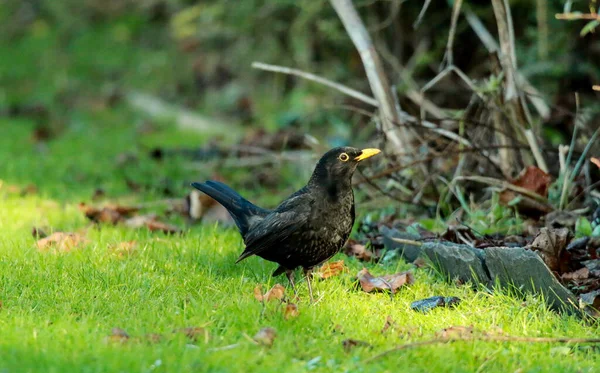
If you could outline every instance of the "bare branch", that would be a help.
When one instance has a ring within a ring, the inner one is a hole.
[[[251,67],[258,69],[274,72],[297,76],[327,86],[356,99],[373,106],[378,107],[378,101],[373,98],[347,86],[341,84],[308,72],[306,72],[296,69],[282,66],[267,64],[260,62],[253,62]]]
[[[382,123],[382,129],[393,146],[395,152],[412,148],[411,137],[405,127],[400,129],[400,136],[395,132],[391,131],[394,127],[394,123],[402,123],[394,101],[389,82],[380,59],[376,51],[372,40],[352,3],[352,0],[330,0],[330,2],[337,13],[360,55],[372,91],[379,104]]]
[[[559,14],[555,14],[555,18],[561,20],[599,20],[600,22],[600,14],[596,13],[590,13],[586,14],[578,13],[557,13]]]

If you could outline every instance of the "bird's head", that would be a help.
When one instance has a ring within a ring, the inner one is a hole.
[[[352,147],[338,147],[330,150],[321,157],[316,166],[311,179],[310,183],[315,183],[323,185],[330,183],[342,183],[349,182],[359,163],[364,160],[381,152],[379,149],[369,148],[360,150]]]

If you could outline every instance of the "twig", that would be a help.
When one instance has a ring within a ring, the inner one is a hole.
[[[562,343],[567,344],[571,343],[582,344],[596,344],[600,343],[600,338],[575,338],[529,337],[501,336],[475,336],[473,337],[451,338],[440,338],[404,344],[396,346],[363,361],[363,363],[368,363],[397,351],[437,344],[443,344],[461,341],[501,342],[514,342],[537,343]]]
[[[258,69],[274,72],[297,76],[327,86],[356,99],[373,106],[378,107],[379,105],[377,100],[356,90],[339,83],[330,80],[311,73],[292,68],[281,66],[268,64],[260,62],[253,62],[251,67]]]
[[[410,245],[419,246],[419,247],[423,245],[423,243],[418,241],[413,240],[405,239],[390,237],[391,240],[398,243]]]
[[[561,20],[599,20],[600,22],[600,14],[594,13],[582,14],[584,13],[557,13],[556,15],[555,13],[555,18]]]
[[[457,180],[465,180],[478,182],[502,188],[511,190],[529,197],[539,202],[546,204],[548,203],[546,198],[540,195],[525,188],[514,185],[502,180],[495,179],[495,178],[480,176],[460,176],[454,179]]]
[[[416,29],[420,24],[431,2],[431,0],[425,0],[424,4],[418,16],[416,21],[413,24],[413,28]]]
[[[254,62],[252,66],[259,69],[302,77],[308,80],[331,87],[343,93],[375,107],[379,107],[378,101],[373,98],[353,89],[314,74],[295,69],[282,66],[272,65],[258,62]],[[467,146],[471,146],[471,143],[467,140],[450,131],[437,127],[434,123],[427,121],[420,122],[423,126],[452,140],[462,143]],[[399,114],[404,122],[408,122],[416,123],[420,121],[401,110]],[[402,128],[402,124],[399,120],[398,122],[392,122],[398,127]],[[407,154],[411,154],[408,148],[403,149]],[[394,128],[388,132],[392,133],[399,128]]]
[[[397,104],[393,101],[393,97],[389,83],[382,63],[376,51],[372,40],[353,5],[351,0],[329,0],[338,15],[361,57],[366,74],[372,91],[379,104],[381,114],[382,128],[388,139],[394,147],[393,152],[412,149],[411,138],[406,128],[401,128],[400,134],[390,130],[394,127],[394,123],[403,123],[396,108]]]

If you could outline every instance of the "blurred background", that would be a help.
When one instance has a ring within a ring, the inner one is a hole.
[[[102,198],[125,198],[129,196],[148,201],[187,195],[190,181],[211,178],[224,180],[261,204],[272,205],[304,183],[319,155],[330,147],[342,145],[385,147],[386,156],[368,166],[356,180],[362,200],[388,206],[390,199],[398,201],[393,208],[410,209],[429,217],[446,216],[470,203],[491,198],[486,188],[499,185],[472,178],[480,175],[502,182],[514,182],[530,166],[550,177],[541,190],[524,185],[542,196],[541,207],[504,195],[504,203],[537,215],[568,208],[583,208],[593,201],[599,169],[587,159],[600,154],[595,135],[599,125],[600,93],[592,88],[600,83],[600,45],[594,1],[509,1],[509,18],[502,19],[498,1],[426,1],[372,0],[351,2],[371,38],[400,111],[393,125],[406,130],[393,142],[374,105],[302,77],[252,67],[253,61],[287,67],[314,74],[372,96],[362,59],[331,1],[318,0],[242,1],[132,0],[8,0],[0,4],[0,178],[27,194],[27,187],[53,199],[86,201]],[[512,73],[503,56],[512,49],[514,56]],[[510,35],[508,50],[499,42]],[[561,151],[559,145],[572,145]]]

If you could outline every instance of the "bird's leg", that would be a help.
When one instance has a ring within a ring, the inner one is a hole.
[[[311,303],[314,303],[314,301],[311,283],[312,269],[313,268],[304,268],[304,273],[306,277],[307,284],[309,292],[310,300]]]
[[[285,272],[291,286],[294,292],[294,296],[297,297],[297,291],[295,286],[294,277],[294,270],[290,270],[288,268]]]

